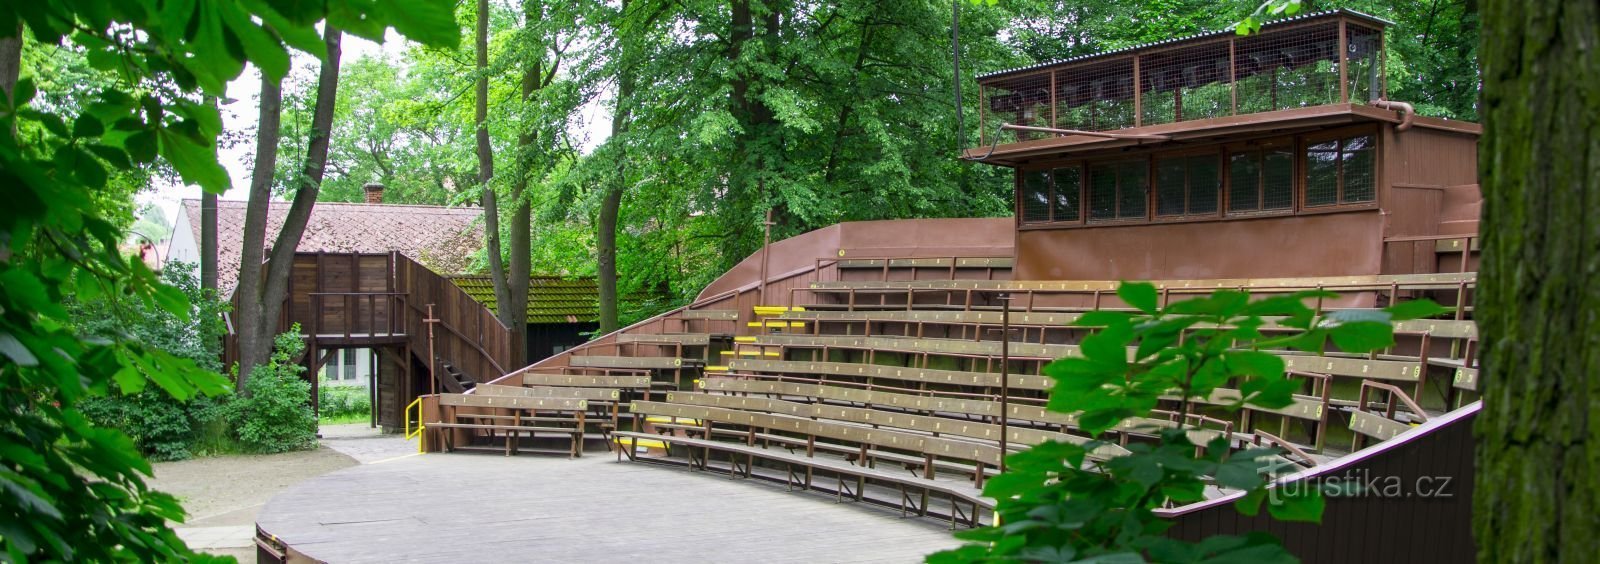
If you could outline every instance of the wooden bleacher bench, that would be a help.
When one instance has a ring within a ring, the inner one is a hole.
[[[619,418],[619,408],[622,398],[620,389],[616,388],[563,387],[555,386],[510,386],[491,384],[481,384],[472,393],[477,395],[567,398],[575,398],[587,400],[592,411],[599,418],[589,421],[598,425],[603,435],[608,438],[611,432],[618,428]]]
[[[696,346],[708,346],[712,339],[712,335],[707,333],[667,333],[645,334],[623,333],[616,336],[618,344],[628,344],[632,343],[641,344]]]
[[[652,356],[644,357],[588,355],[574,355],[569,357],[569,364],[574,367],[601,368],[649,369],[656,370],[675,370],[683,368],[690,368],[703,365],[703,361],[699,359],[691,359],[668,357],[656,357]]]
[[[473,431],[490,431],[491,439],[496,431],[504,434],[504,451],[507,456],[518,453],[517,441],[524,432],[533,437],[538,433],[549,433],[569,436],[570,448],[565,452],[571,457],[581,456],[587,400],[579,398],[565,398],[510,396],[496,396],[472,394],[440,394],[441,421],[426,424],[429,428],[454,429]],[[469,446],[459,447],[454,444],[453,433],[445,432],[443,444],[445,451],[474,448]],[[470,411],[462,414],[460,407],[489,410],[486,414]],[[524,422],[571,423],[570,425],[528,425]],[[555,413],[557,416],[541,416],[540,413]],[[465,421],[490,421],[488,423]]]
[[[691,468],[706,469],[711,449],[730,454],[730,476],[751,476],[755,457],[788,466],[786,481],[789,487],[812,488],[816,469],[838,475],[837,495],[861,501],[867,481],[886,482],[901,487],[902,512],[916,511],[925,515],[927,508],[926,496],[920,506],[907,494],[905,488],[945,494],[955,506],[957,499],[972,504],[974,514],[966,519],[975,526],[978,508],[993,508],[993,502],[981,496],[982,472],[978,473],[972,483],[936,479],[930,474],[914,475],[877,469],[868,465],[871,447],[891,448],[921,454],[926,461],[941,457],[969,460],[978,468],[997,465],[1000,453],[996,448],[935,437],[784,416],[727,409],[654,402],[635,402],[633,410],[640,413],[696,418],[706,421],[708,427],[719,422],[747,427],[749,440],[743,444],[726,441],[654,435],[643,433],[619,433],[620,436],[654,440],[688,447]],[[803,455],[788,450],[758,447],[753,444],[758,428],[775,435],[781,432],[804,436],[809,446]],[[815,457],[819,438],[845,441],[860,444],[850,450],[860,453],[859,465],[836,459]],[[848,486],[845,476],[856,477],[855,488]],[[637,459],[632,451],[623,449],[630,459]],[[741,455],[746,459],[741,470],[738,459]],[[795,470],[796,465],[804,469],[803,475]],[[924,470],[931,473],[934,467],[930,464]],[[952,512],[952,524],[959,518]]]
[[[732,359],[726,362],[728,370],[738,372],[761,372],[862,377],[965,386],[999,388],[1001,375],[997,373],[946,370],[856,363],[797,361]],[[1022,390],[1048,390],[1053,388],[1053,381],[1045,376],[1018,374],[1008,378],[1010,388]]]
[[[898,258],[886,259],[882,258],[840,259],[834,265],[840,269],[880,269],[886,266],[890,268],[977,268],[1012,268],[1014,261],[1011,257],[973,257],[947,258]]]
[[[1210,279],[1150,281],[1160,290],[1192,291],[1196,292],[1220,289],[1285,292],[1323,288],[1339,291],[1362,291],[1387,290],[1397,285],[1405,289],[1454,289],[1463,283],[1473,285],[1476,281],[1476,272],[1461,273],[1347,276],[1298,278]],[[808,288],[815,292],[903,292],[908,290],[991,291],[1064,293],[1083,292],[1115,292],[1121,281],[921,280],[911,281],[822,281],[810,283]]]
[[[683,319],[704,320],[714,320],[737,321],[739,317],[739,312],[735,310],[702,310],[686,309],[679,314]]]

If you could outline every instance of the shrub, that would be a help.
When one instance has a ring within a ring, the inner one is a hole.
[[[111,296],[98,296],[88,299],[69,298],[67,305],[78,331],[86,338],[135,341],[194,363],[202,369],[213,371],[220,369],[221,313],[226,306],[210,293],[202,290],[191,265],[172,261],[160,274],[160,280],[181,292],[190,302],[188,319],[152,304],[136,301],[115,302]],[[130,437],[140,452],[153,460],[179,460],[191,457],[201,436],[207,413],[227,404],[231,395],[198,396],[184,400],[177,400],[164,390],[149,387],[132,394],[113,381],[109,394],[87,397],[77,406],[95,426],[118,429]]]
[[[234,400],[231,414],[238,437],[244,447],[252,452],[276,453],[315,448],[316,421],[310,406],[310,385],[301,376],[305,369],[295,361],[304,351],[298,323],[287,332],[276,337],[273,354],[268,364],[254,369],[246,386],[246,395]]]
[[[318,389],[318,407],[319,415],[324,418],[332,418],[366,416],[370,413],[371,405],[368,388],[360,386],[338,385],[331,385],[324,379]]]

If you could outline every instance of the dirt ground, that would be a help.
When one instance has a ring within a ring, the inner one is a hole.
[[[373,447],[382,445],[382,454],[414,452],[415,447],[392,435],[385,436],[369,430],[365,424],[326,426],[322,429],[323,439],[316,450],[268,455],[232,455],[153,464],[155,478],[148,480],[150,487],[178,496],[189,516],[186,522],[175,527],[193,549],[214,554],[235,556],[241,562],[255,562],[252,540],[257,513],[269,499],[286,488],[301,481],[378,458]]]

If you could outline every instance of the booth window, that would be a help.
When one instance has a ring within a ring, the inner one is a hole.
[[[1220,186],[1220,177],[1217,154],[1160,158],[1156,163],[1157,215],[1165,217],[1192,215],[1213,215],[1217,212]]]
[[[1148,160],[1134,160],[1090,166],[1089,172],[1090,182],[1090,220],[1108,220],[1145,218],[1148,189]]]
[[[1049,170],[1026,171],[1022,173],[1022,186],[1020,192],[1020,213],[1024,224],[1052,222],[1076,222],[1081,220],[1080,212],[1082,166],[1071,166]]]
[[[1375,201],[1375,157],[1374,136],[1369,134],[1325,141],[1311,145],[1306,150],[1306,182],[1305,207],[1367,203]]]
[[[1082,168],[1077,166],[1055,169],[1052,174],[1053,184],[1053,197],[1052,220],[1060,222],[1073,222],[1080,221],[1080,205],[1082,174]]]
[[[1231,214],[1283,210],[1289,210],[1293,207],[1294,179],[1293,171],[1294,155],[1289,149],[1264,149],[1230,154],[1228,190],[1228,210]]]
[[[1050,220],[1050,170],[1025,171],[1022,175],[1021,206],[1022,223],[1028,223],[1046,222]]]

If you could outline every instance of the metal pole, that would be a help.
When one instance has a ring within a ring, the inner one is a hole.
[[[764,241],[762,249],[762,256],[758,295],[758,300],[761,305],[769,305],[765,298],[765,289],[767,284],[768,274],[768,260],[770,253],[770,242],[771,228],[774,224],[772,210],[769,208],[766,213],[766,218],[764,222]]]
[[[427,317],[423,321],[427,324],[428,332],[428,339],[429,353],[428,351],[430,378],[430,393],[435,395],[438,393],[437,388],[437,359],[435,355],[434,324],[440,321],[435,316],[433,310],[434,304],[427,304]]]
[[[997,296],[1002,304],[1001,383],[1000,403],[1002,412],[1000,419],[1001,434],[999,442],[1001,453],[999,469],[1002,474],[1006,471],[1006,464],[1005,459],[1008,452],[1009,385],[1009,348],[1010,334],[1009,319],[1011,295],[1007,293],[1002,293]]]

